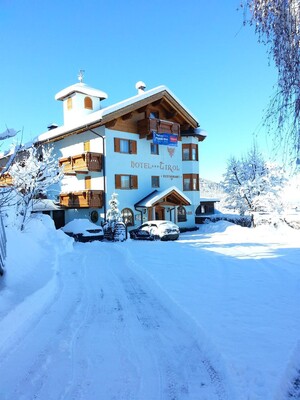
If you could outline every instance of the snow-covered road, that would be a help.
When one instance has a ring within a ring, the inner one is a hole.
[[[172,400],[195,399],[224,400],[230,398],[227,392],[228,382],[224,382],[215,364],[203,353],[192,323],[176,304],[156,287],[135,273],[131,267],[134,262],[131,252],[124,251],[124,245],[109,243],[76,244],[73,251],[57,258],[57,272],[46,285],[30,296],[13,311],[13,315],[8,314],[7,318],[15,318],[16,322],[12,324],[7,321],[7,326],[16,326],[0,338],[0,400],[13,400],[45,399],[50,400],[138,399],[149,400],[168,399]]]
[[[81,244],[75,243],[60,231],[56,231],[51,220],[39,217],[31,220],[27,232],[8,229],[8,245],[7,272],[0,281],[0,400],[64,399],[105,400],[109,399],[150,400],[204,400],[283,400],[299,398],[300,320],[299,306],[300,302],[300,232],[283,226],[278,229],[267,227],[253,229],[243,228],[223,222],[200,227],[199,231],[184,233],[177,242],[140,242],[131,240],[121,243],[100,242]]]

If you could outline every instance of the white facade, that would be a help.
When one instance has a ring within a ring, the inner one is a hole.
[[[99,213],[99,223],[105,220],[106,213],[109,207],[108,203],[113,193],[117,193],[120,210],[129,209],[132,214],[132,226],[138,225],[145,219],[164,219],[171,220],[184,228],[195,226],[195,211],[199,204],[200,195],[199,188],[199,169],[198,152],[199,134],[195,134],[198,124],[193,117],[164,86],[159,90],[143,92],[139,95],[112,106],[102,108],[102,116],[99,115],[100,103],[104,96],[92,97],[90,92],[85,93],[81,86],[81,93],[72,91],[76,85],[72,85],[72,90],[63,90],[55,97],[63,102],[65,125],[40,136],[43,141],[53,143],[58,159],[71,158],[89,152],[102,155],[102,169],[98,171],[70,171],[64,177],[60,185],[51,193],[74,193],[88,191],[103,191],[103,204],[99,207],[81,207],[68,206],[64,208],[66,223],[75,218],[84,217],[90,218],[93,210]],[[167,121],[172,127],[189,125],[189,131],[179,134],[177,145],[158,145],[158,154],[153,154],[151,132],[143,135],[135,128],[141,119],[149,120],[149,110],[154,108],[165,114],[163,119],[156,120],[164,122],[167,114],[172,115],[172,107],[180,112],[180,118]],[[131,144],[134,143],[134,151],[121,151],[116,148],[116,140]],[[130,177],[136,183],[132,186],[119,187],[117,181]],[[93,110],[86,110],[83,103],[88,93],[93,102]],[[94,113],[100,117],[95,121],[91,115],[89,119],[92,123],[84,125],[86,115]],[[153,193],[157,194],[155,200],[150,199],[146,207],[142,200]],[[180,219],[178,215],[178,207],[184,208],[185,220]],[[187,147],[187,152],[193,155],[186,159],[183,155],[183,146]],[[162,108],[161,103],[165,99],[171,104]],[[67,103],[68,99],[72,99],[72,108]],[[185,176],[187,183],[192,179],[190,187],[186,185]]]

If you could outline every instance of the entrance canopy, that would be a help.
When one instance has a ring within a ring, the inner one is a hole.
[[[142,199],[137,203],[136,202],[135,207],[142,207],[149,208],[154,207],[158,205],[163,206],[177,206],[182,205],[186,206],[191,205],[191,200],[181,191],[177,187],[174,186],[162,191],[155,190],[147,196]]]

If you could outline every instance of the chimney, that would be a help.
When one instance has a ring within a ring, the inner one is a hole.
[[[141,81],[138,81],[135,86],[135,87],[138,91],[138,94],[142,94],[145,93],[145,89],[146,87],[145,83]]]

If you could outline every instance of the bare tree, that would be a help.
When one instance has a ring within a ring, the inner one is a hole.
[[[278,72],[277,90],[269,105],[265,118],[265,125],[268,127],[269,131],[275,128],[275,138],[280,147],[284,145],[292,162],[296,161],[296,165],[300,166],[300,4],[299,0],[243,0],[242,5],[245,10],[245,22],[255,26],[255,30],[261,43],[267,45],[270,59],[273,59]]]

